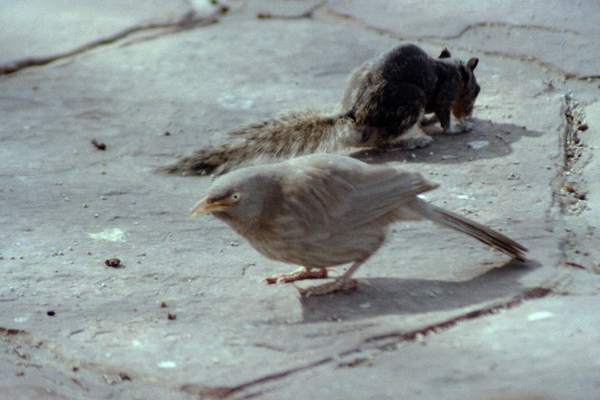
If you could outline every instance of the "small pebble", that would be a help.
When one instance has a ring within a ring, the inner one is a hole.
[[[112,258],[114,259],[107,259],[105,262],[106,265],[110,267],[116,268],[119,267],[121,260],[117,258]]]
[[[102,150],[106,150],[106,145],[104,143],[100,142],[99,142],[95,139],[94,139],[90,142],[97,148],[95,149]]]

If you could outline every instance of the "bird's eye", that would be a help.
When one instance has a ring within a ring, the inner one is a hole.
[[[231,196],[232,200],[236,201],[240,200],[241,197],[239,193],[233,193]]]

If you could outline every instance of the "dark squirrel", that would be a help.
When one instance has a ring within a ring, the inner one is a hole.
[[[397,148],[410,149],[429,146],[434,139],[420,131],[416,134],[408,134],[411,127],[418,123],[424,124],[438,121],[446,134],[452,134],[470,129],[467,119],[472,115],[474,104],[480,90],[474,74],[479,59],[471,58],[467,63],[452,58],[448,50],[444,49],[438,58],[432,58],[416,45],[406,44],[397,47],[358,68],[351,76],[349,86],[345,94],[339,111],[334,113],[304,112],[289,114],[241,129],[230,133],[231,142],[225,144],[200,150],[173,165],[163,168],[165,172],[186,175],[220,174],[239,166],[276,159],[289,158],[305,154],[341,151],[359,147],[384,149]],[[460,122],[458,127],[451,126],[451,112]],[[424,119],[424,114],[435,113],[431,119]]]

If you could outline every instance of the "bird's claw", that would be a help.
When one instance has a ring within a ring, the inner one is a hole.
[[[310,269],[306,268],[302,268],[298,270],[291,273],[285,274],[280,274],[269,277],[264,279],[268,284],[289,283],[300,280],[311,279],[324,279],[328,278],[328,272],[336,270],[328,268]]]

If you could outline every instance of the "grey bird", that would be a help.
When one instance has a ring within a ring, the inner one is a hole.
[[[204,213],[209,213],[226,223],[249,242],[257,251],[268,258],[302,266],[297,272],[266,278],[269,283],[290,282],[302,279],[326,278],[328,268],[348,263],[354,263],[347,271],[332,282],[299,290],[302,296],[319,295],[356,288],[359,284],[350,278],[362,264],[384,244],[389,225],[398,221],[429,219],[439,224],[462,232],[519,260],[524,260],[525,247],[486,226],[431,204],[417,196],[422,193],[437,188],[437,184],[427,181],[419,173],[403,172],[389,166],[371,165],[349,157],[323,154],[305,156],[274,164],[254,166],[233,171],[216,179],[210,189],[208,195],[196,204],[190,212],[191,218]]]

